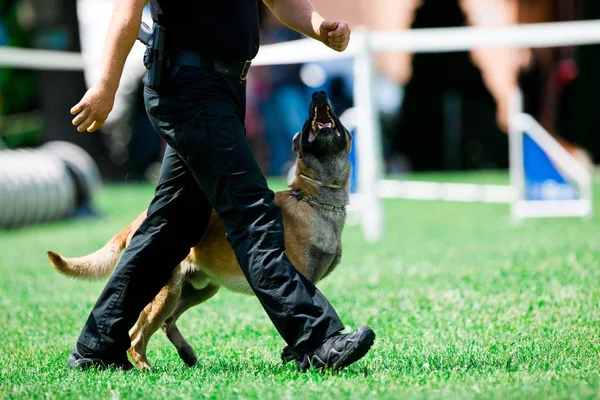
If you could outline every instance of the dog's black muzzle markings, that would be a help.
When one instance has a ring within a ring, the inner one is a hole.
[[[315,91],[312,96],[312,100],[309,106],[308,117],[301,131],[294,138],[294,150],[301,150],[299,156],[308,160],[309,158],[316,159],[321,163],[326,164],[329,159],[334,158],[340,154],[346,154],[349,143],[349,134],[337,116],[332,105],[324,91]],[[312,206],[335,212],[346,212],[346,204],[337,205],[324,203],[297,190],[291,190],[289,194],[293,196],[299,201],[305,200]],[[317,186],[333,189],[343,189],[347,186],[343,183],[325,181],[316,177],[300,174],[300,178]]]
[[[347,131],[340,121],[335,112],[333,107],[324,91],[315,91],[312,96],[312,100],[309,107],[309,115],[303,127],[301,135],[303,153],[307,154],[310,153],[320,156],[330,155],[345,150],[347,145]]]

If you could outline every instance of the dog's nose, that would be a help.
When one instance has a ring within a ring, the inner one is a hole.
[[[316,91],[312,94],[312,98],[316,100],[319,99],[319,100],[323,100],[327,99],[327,94],[325,91],[321,90],[322,91]]]

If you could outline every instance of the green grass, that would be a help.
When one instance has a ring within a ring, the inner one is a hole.
[[[193,309],[182,318],[180,327],[200,357],[200,367],[187,369],[162,333],[155,334],[150,344],[149,357],[153,372],[73,372],[66,369],[66,359],[103,284],[71,280],[56,273],[46,260],[45,251],[52,248],[68,255],[81,255],[95,250],[144,208],[152,196],[152,186],[107,186],[98,197],[103,219],[67,221],[0,234],[0,398],[251,398],[270,399],[293,398],[311,399],[332,398],[600,398],[600,307],[600,226],[598,216],[588,222],[574,219],[528,221],[517,227],[510,224],[507,205],[390,201],[385,202],[386,234],[382,242],[372,246],[365,244],[358,226],[347,227],[343,235],[344,253],[341,266],[320,286],[350,328],[367,322],[379,335],[374,347],[367,357],[339,374],[298,373],[292,365],[282,366],[278,357],[283,344],[256,299],[223,290],[206,304]],[[489,175],[494,183],[507,181],[504,174],[451,176],[449,180],[486,180]],[[418,179],[440,178],[429,175]]]

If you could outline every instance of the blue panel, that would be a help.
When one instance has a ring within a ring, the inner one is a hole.
[[[548,156],[538,144],[524,131],[523,138],[523,161],[525,176],[525,198],[528,200],[571,200],[578,199],[579,195],[575,186],[560,173]]]
[[[350,187],[350,193],[356,193],[357,189],[357,173],[358,175],[357,165],[356,152],[355,148],[356,144],[356,128],[349,131],[353,137],[351,148],[349,155],[350,160],[351,164]]]

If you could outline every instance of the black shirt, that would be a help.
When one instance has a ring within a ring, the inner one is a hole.
[[[260,39],[259,24],[259,0],[150,0],[152,19],[162,25],[167,30],[167,42],[169,47],[193,50],[216,57],[234,61],[242,61],[254,58],[258,51]]]

